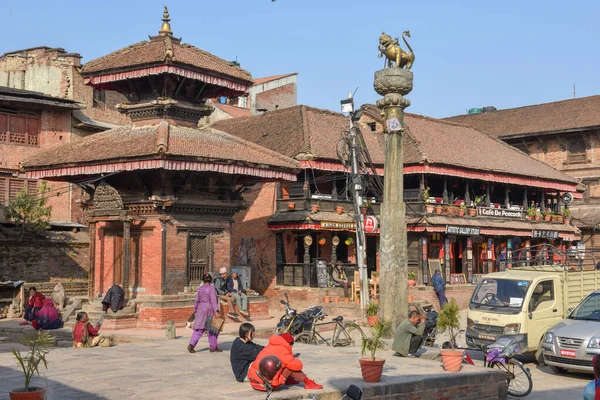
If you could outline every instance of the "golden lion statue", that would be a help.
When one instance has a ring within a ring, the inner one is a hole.
[[[380,53],[378,57],[380,58],[385,55],[388,68],[404,68],[407,70],[411,69],[415,59],[415,56],[413,50],[407,41],[405,37],[410,37],[410,31],[407,30],[402,33],[402,38],[410,52],[403,51],[399,44],[398,38],[393,39],[383,31],[382,34],[379,38],[379,48]]]

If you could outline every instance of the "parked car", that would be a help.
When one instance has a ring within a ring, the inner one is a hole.
[[[549,329],[544,336],[542,347],[544,362],[549,365],[555,373],[563,373],[569,370],[593,373],[592,359],[596,354],[600,354],[600,290],[596,290],[583,299],[569,314],[565,319]]]

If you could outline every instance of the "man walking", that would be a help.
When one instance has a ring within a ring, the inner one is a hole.
[[[245,317],[248,317],[248,298],[246,294],[244,289],[243,284],[237,272],[233,272],[230,277],[226,281],[226,287],[228,292],[231,296],[238,307],[239,312]]]
[[[226,266],[219,269],[219,276],[214,279],[213,284],[216,290],[219,299],[227,302],[229,309],[228,316],[235,319],[239,318],[239,315],[235,311],[232,299],[232,294],[227,291],[227,281],[228,275]]]
[[[440,305],[440,309],[442,309],[444,304],[448,302],[448,301],[445,295],[445,288],[446,284],[440,273],[440,271],[436,269],[432,278],[432,282],[437,296],[439,300]]]
[[[413,310],[409,314],[408,319],[404,320],[398,327],[396,331],[392,348],[396,353],[393,355],[397,356],[414,358],[423,340],[423,335],[425,327],[425,315],[420,316],[418,312]]]

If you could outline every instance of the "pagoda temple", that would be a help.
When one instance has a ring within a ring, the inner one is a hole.
[[[81,140],[38,153],[23,164],[27,177],[76,183],[84,194],[81,204],[86,213],[90,229],[89,297],[97,299],[115,284],[124,287],[127,299],[135,299],[137,306],[122,327],[140,326],[161,327],[170,318],[182,325],[190,314],[193,294],[203,273],[231,267],[230,255],[233,215],[246,205],[241,194],[256,182],[270,180],[295,180],[299,165],[295,160],[242,139],[206,126],[198,127],[199,121],[213,111],[209,98],[245,96],[253,82],[250,74],[239,66],[181,41],[173,35],[166,6],[163,23],[158,35],[91,61],[83,66],[82,73],[86,83],[100,90],[114,90],[126,96],[128,103],[118,104],[117,109],[130,117],[132,124],[89,136]],[[120,327],[116,317],[113,327]]]

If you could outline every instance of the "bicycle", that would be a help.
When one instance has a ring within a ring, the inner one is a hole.
[[[494,343],[483,348],[484,356],[484,367],[496,368],[506,373],[507,377],[508,390],[508,394],[515,397],[524,397],[530,394],[533,384],[530,370],[519,361],[513,358],[518,352],[518,343],[511,339],[507,338],[501,338]],[[463,362],[469,364],[476,365],[465,349],[463,356]]]
[[[352,346],[358,343],[361,343],[364,336],[362,329],[353,321],[343,322],[343,317],[339,316],[332,319],[332,321],[320,323],[316,323],[316,321],[321,320],[327,315],[325,314],[321,313],[313,316],[313,322],[310,330],[296,335],[295,340],[296,343],[301,343],[317,345],[322,341],[331,347],[341,347]],[[319,326],[331,325],[329,324],[335,324],[333,335],[330,344],[328,339],[324,338],[317,330],[318,325]]]

